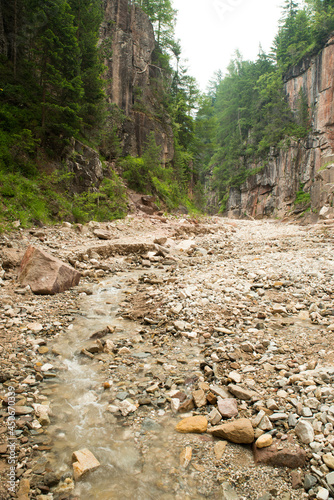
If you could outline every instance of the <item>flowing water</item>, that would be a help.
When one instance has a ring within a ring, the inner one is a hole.
[[[108,363],[83,356],[80,352],[86,345],[91,335],[110,326],[116,327],[116,332],[109,336],[113,341],[131,337],[137,324],[115,317],[119,303],[125,299],[121,289],[125,287],[124,281],[136,275],[131,275],[117,276],[96,286],[91,296],[82,297],[79,314],[68,331],[58,339],[54,346],[60,353],[58,378],[48,386],[54,417],[48,430],[53,442],[52,452],[48,456],[53,469],[65,479],[71,475],[72,470],[71,461],[72,453],[77,450],[88,448],[101,463],[101,467],[88,475],[76,484],[74,493],[82,500],[104,500],[119,499],[144,500],[156,498],[175,498],[167,493],[170,481],[169,470],[178,465],[178,454],[170,450],[170,435],[172,428],[171,416],[164,418],[164,410],[151,409],[152,418],[160,417],[156,427],[153,420],[148,422],[148,429],[137,426],[138,432],[128,425],[127,418],[117,418],[107,411],[110,392],[103,389],[103,384],[113,376],[108,370]],[[164,457],[167,472],[165,476],[156,462],[157,456]],[[126,368],[123,373],[126,380]],[[107,358],[111,355],[101,354]],[[168,477],[164,483],[163,477]]]

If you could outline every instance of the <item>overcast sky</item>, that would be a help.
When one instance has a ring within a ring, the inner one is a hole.
[[[181,39],[182,57],[188,60],[186,64],[189,69],[189,74],[197,79],[201,89],[206,90],[208,82],[213,76],[214,72],[220,69],[225,71],[236,49],[239,49],[245,59],[256,59],[260,42],[265,53],[269,51],[277,31],[278,21],[281,16],[281,6],[284,0],[173,0],[174,7],[178,12],[176,30],[176,37]]]

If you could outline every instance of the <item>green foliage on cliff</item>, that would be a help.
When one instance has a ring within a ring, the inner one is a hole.
[[[177,208],[179,204],[184,203],[187,197],[187,182],[183,178],[185,166],[182,162],[183,159],[179,149],[177,147],[174,163],[173,165],[167,165],[163,166],[161,163],[161,148],[156,143],[154,134],[152,131],[146,144],[142,157],[135,157],[129,156],[118,161],[123,171],[122,176],[127,182],[130,188],[142,193],[149,194],[155,194],[166,204],[167,208],[171,210]]]
[[[306,0],[304,8],[298,8],[298,4],[290,0],[286,0],[278,33],[274,41],[274,50],[279,68],[284,72],[290,67],[299,63],[304,57],[312,55],[318,52],[322,49],[329,36],[334,30],[334,4],[332,0]]]
[[[231,62],[224,77],[220,73],[211,84],[211,88],[203,98],[195,123],[196,139],[198,146],[195,162],[195,168],[200,168],[202,181],[219,194],[220,204],[224,210],[230,187],[239,187],[248,177],[257,173],[266,166],[270,152],[286,146],[292,140],[297,141],[306,137],[311,129],[311,111],[305,89],[299,91],[295,109],[291,110],[284,89],[283,78],[292,66],[301,63],[303,58],[317,53],[324,45],[330,34],[334,29],[334,2],[327,0],[308,0],[305,7],[299,8],[297,3],[291,0],[286,0],[272,54],[266,55],[261,50],[256,61],[244,61],[238,51]]]
[[[206,97],[198,113],[196,121],[196,129],[198,141],[202,146],[196,159],[197,163],[204,164],[203,172],[205,177],[209,175],[211,182],[211,187],[218,192],[222,200],[230,187],[239,187],[249,176],[258,172],[265,166],[270,148],[279,146],[286,136],[298,139],[306,136],[308,129],[308,108],[302,94],[300,107],[294,116],[286,101],[281,74],[272,60],[261,52],[255,62],[244,61],[238,53],[232,61],[225,77],[218,82],[213,94]]]
[[[0,30],[3,34],[5,42],[0,51],[0,220],[2,224],[20,219],[22,225],[65,219],[81,222],[89,218],[108,219],[124,214],[126,210],[124,186],[115,173],[110,171],[101,185],[92,192],[74,195],[71,189],[70,174],[63,175],[57,171],[50,176],[43,173],[44,165],[60,164],[64,148],[72,137],[79,137],[86,142],[101,140],[101,146],[117,154],[119,147],[115,131],[115,123],[121,121],[117,113],[109,112],[107,121],[103,77],[104,70],[98,47],[99,28],[103,17],[101,0],[16,0],[8,3],[0,0]]]
[[[296,205],[303,204],[307,204],[311,201],[311,197],[309,192],[305,192],[304,189],[304,185],[302,184],[300,184],[300,189],[297,191],[296,196],[294,203]]]
[[[51,152],[59,153],[68,138],[85,133],[88,128],[96,127],[101,117],[101,106],[103,99],[102,66],[99,60],[97,45],[99,27],[102,17],[102,10],[99,0],[18,0],[2,4],[3,25],[11,27],[15,32],[7,34],[7,53],[2,56],[0,62],[0,106],[3,130],[10,115],[15,117],[14,123],[7,124],[7,129],[12,133],[14,128],[18,131],[23,129],[30,130],[32,136]]]
[[[174,37],[174,29],[176,17],[176,10],[173,8],[171,0],[136,0],[134,3],[138,5],[149,17],[153,25],[157,44],[164,49],[170,49],[175,47],[176,43]]]

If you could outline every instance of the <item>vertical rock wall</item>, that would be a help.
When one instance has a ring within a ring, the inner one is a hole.
[[[238,189],[231,189],[227,209],[230,216],[237,216],[250,215],[254,217],[273,216],[282,216],[294,210],[296,194],[302,183],[304,191],[310,193],[312,209],[317,212],[325,205],[330,205],[333,201],[334,172],[334,37],[331,37],[321,52],[316,56],[304,59],[298,66],[292,68],[286,76],[284,85],[288,101],[292,110],[296,113],[301,89],[307,98],[309,107],[312,126],[312,132],[306,140],[291,143],[286,150],[272,150],[268,158],[268,163],[262,171],[256,175],[249,177],[245,183]],[[255,168],[260,165],[249,165],[249,168]]]
[[[104,46],[107,86],[107,94],[110,103],[114,103],[123,111],[126,116],[122,132],[123,154],[141,155],[150,132],[154,131],[156,142],[161,146],[163,162],[171,161],[174,155],[173,140],[173,134],[170,124],[168,115],[161,113],[161,107],[154,91],[154,87],[161,76],[160,70],[152,64],[152,56],[155,46],[153,27],[147,15],[137,5],[131,5],[128,0],[104,0],[105,17],[101,27],[100,44]]]

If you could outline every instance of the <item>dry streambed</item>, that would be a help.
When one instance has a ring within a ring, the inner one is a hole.
[[[11,407],[10,391],[15,391],[16,489],[17,498],[50,499],[79,498],[83,499],[157,498],[169,499],[224,498],[270,499],[333,498],[334,472],[334,368],[332,342],[334,331],[333,226],[327,223],[305,228],[271,222],[230,221],[210,218],[200,225],[196,221],[130,218],[98,228],[94,223],[78,229],[67,227],[23,232],[2,238],[2,259],[5,270],[1,288],[0,348],[1,352],[0,469],[3,478],[0,498],[11,498],[6,483],[9,463],[8,414]],[[77,267],[83,276],[80,286],[55,296],[37,296],[17,282],[15,268],[28,244],[36,245]]]

